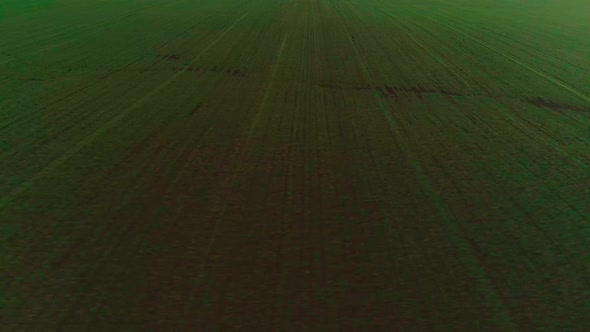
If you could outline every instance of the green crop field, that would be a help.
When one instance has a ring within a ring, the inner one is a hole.
[[[417,331],[590,331],[590,41],[590,1],[575,0],[0,0],[0,331],[197,331]]]

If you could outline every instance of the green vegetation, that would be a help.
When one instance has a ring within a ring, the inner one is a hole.
[[[246,331],[587,331],[590,308],[590,236],[590,2],[535,0],[251,0],[245,1],[193,0],[50,0],[42,1],[4,1],[0,8],[0,312],[2,331],[214,331],[225,328]]]

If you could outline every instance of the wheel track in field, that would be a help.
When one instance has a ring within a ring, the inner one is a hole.
[[[73,91],[65,96],[41,108],[37,111],[29,114],[3,126],[0,130],[9,133],[10,128],[29,121],[53,106],[75,95],[90,89],[106,81],[114,75],[121,72],[125,72],[127,68],[142,60],[142,55],[129,62],[122,68],[117,68],[107,72],[106,74],[93,81],[89,84]],[[225,11],[221,10],[205,18],[182,32],[172,39],[168,39],[163,43],[156,47],[163,47],[184,35],[185,35],[216,15],[217,15]],[[72,112],[61,113],[62,116],[58,118],[54,118],[57,123],[72,123],[68,119],[77,115]],[[106,112],[106,110],[97,114],[93,114],[90,118],[86,118],[87,122],[100,117],[102,115]],[[0,156],[0,161],[1,161],[14,156],[11,154],[3,153]],[[88,101],[86,97],[77,104],[82,104]],[[37,132],[33,132],[27,137],[36,137]],[[79,126],[79,122],[74,124],[70,124],[70,127],[75,126]],[[181,73],[186,71],[188,67],[183,67]],[[154,66],[159,64],[157,62],[151,65]],[[38,141],[45,141],[41,137]],[[18,147],[13,148],[18,152]],[[100,96],[95,96],[95,98],[100,98]]]
[[[522,115],[505,112],[506,117],[511,120],[507,121],[508,126],[513,127],[515,131],[519,131],[527,137],[541,146],[548,151],[552,150],[556,150],[556,146],[544,141],[540,145],[538,140],[526,126],[515,126],[516,123],[528,123],[531,128],[539,129],[539,126],[532,123]],[[576,248],[564,246],[547,230],[536,222],[526,222],[526,225],[542,235],[552,249],[557,252],[568,252],[574,256]],[[509,195],[508,199],[518,210],[513,212],[520,216],[520,220],[527,220],[525,217],[529,214],[524,205],[520,203],[513,197]],[[569,154],[558,146],[557,149],[563,157],[568,159],[580,169],[589,170],[588,165]],[[554,194],[559,200],[568,206],[568,208],[575,212],[580,220],[584,220],[584,216],[573,205],[558,194]],[[498,174],[492,172],[488,167],[481,167],[489,179],[498,178]],[[531,174],[541,179],[540,175],[519,161],[517,163]],[[582,263],[578,263],[577,268],[581,271],[587,271],[589,268]],[[499,99],[498,102],[504,105],[508,109],[512,106]],[[564,304],[564,305],[559,304],[564,308],[569,307],[569,311],[573,309],[573,305]],[[509,188],[504,183],[499,185],[507,192]],[[546,131],[541,130],[544,135],[554,138],[551,134]],[[548,189],[540,189],[543,193],[548,194],[552,192]],[[553,295],[559,295],[559,290],[552,288]],[[475,119],[472,123],[481,127],[482,124]],[[509,163],[515,161],[504,159]],[[556,288],[559,284],[553,283]],[[495,128],[490,127],[491,131]],[[518,245],[523,251],[522,246]],[[572,106],[571,108],[579,109]],[[505,154],[502,158],[506,158]],[[569,106],[565,105],[566,109]]]
[[[287,319],[285,314],[286,302],[285,300],[288,286],[288,277],[285,256],[286,258],[287,234],[288,208],[296,198],[290,189],[294,186],[293,184],[296,177],[294,148],[291,144],[286,152],[284,157],[275,162],[281,166],[272,165],[275,167],[284,167],[285,171],[285,177],[281,203],[280,216],[279,236],[277,254],[278,269],[279,280],[276,285],[274,292],[277,303],[277,308],[276,329],[278,331],[284,331]],[[305,8],[301,9],[298,8],[299,14],[298,18],[301,20],[302,13],[307,14],[310,9],[308,3],[299,2],[298,4]],[[296,133],[295,128],[298,122],[295,119],[291,124],[290,139],[295,141]],[[303,20],[301,31],[307,32],[309,28],[309,20],[304,18]],[[280,54],[281,56],[289,33],[288,31],[284,37],[281,47]],[[293,112],[297,113],[302,107],[298,104]],[[274,73],[272,82],[279,83]],[[300,58],[303,58],[304,50],[302,47]],[[312,10],[312,21],[316,19]],[[299,80],[301,80],[302,72],[299,72]],[[278,62],[274,70],[278,70]]]
[[[508,54],[486,44],[478,38],[465,33],[458,29],[450,26],[448,24],[440,23],[449,29],[459,33],[464,36],[489,49],[494,51],[509,60],[510,60],[524,68],[571,92],[590,104],[590,98],[578,90],[557,79],[552,77],[533,67],[524,63]],[[541,143],[547,150],[556,149],[566,158],[568,158],[575,164],[582,169],[590,170],[590,165],[575,157],[564,149],[565,145],[562,143],[557,143],[558,142],[552,134],[540,129],[538,125],[534,125],[529,121],[522,117],[508,112],[503,113],[514,120],[513,123],[517,123],[518,120],[525,121],[532,125],[533,128],[540,131],[544,135],[550,137],[558,144],[550,144],[550,142],[545,142]],[[580,123],[580,129],[583,126],[581,121],[576,121],[571,114],[565,114],[563,115],[573,120]],[[571,105],[559,105],[567,107],[586,110],[587,108],[578,107]],[[523,100],[538,107],[540,106],[528,100]],[[436,21],[429,17],[422,15],[432,21]],[[536,137],[533,133],[530,137]],[[501,102],[499,98],[497,102]],[[510,106],[505,104],[506,107]],[[552,101],[550,104],[554,104]]]
[[[204,249],[196,251],[198,247],[196,241],[199,237],[198,228],[189,229],[188,244],[181,248],[172,249],[184,253],[182,257],[188,257],[203,256],[198,264],[195,268],[196,276],[180,274],[191,281],[187,281],[189,292],[185,287],[180,290],[176,289],[177,286],[173,286],[172,292],[180,291],[187,294],[187,301],[179,309],[177,314],[170,318],[187,328],[196,323],[201,323],[201,315],[196,315],[189,319],[196,294],[202,285],[199,278],[203,277],[207,265],[212,263],[215,259],[213,251],[217,238],[220,234],[221,222],[218,217],[220,211],[224,209],[228,203],[226,198],[233,188],[231,187],[232,183],[227,181],[235,181],[237,178],[237,174],[230,173],[232,169],[237,169],[240,163],[234,160],[243,149],[239,149],[239,143],[238,148],[230,150],[221,163],[221,165],[228,165],[222,167],[218,172],[219,179],[216,181],[219,187],[213,191],[213,201],[211,209],[212,216],[209,220],[209,224],[213,225],[212,229],[206,236]],[[240,57],[240,60],[250,63],[254,59],[251,55]],[[217,296],[224,298],[228,287],[224,287],[222,292]],[[238,81],[238,87],[248,83],[244,81]],[[169,270],[171,267],[164,267],[163,270]],[[213,117],[213,112],[209,114]]]
[[[423,188],[428,194],[439,216],[443,222],[448,233],[449,238],[455,245],[465,265],[469,270],[473,278],[479,285],[480,289],[483,293],[496,316],[495,322],[501,326],[502,331],[515,331],[517,330],[508,311],[499,295],[492,284],[489,277],[479,261],[472,247],[465,237],[457,220],[452,217],[447,207],[440,196],[432,186],[431,181],[421,165],[419,161],[405,140],[404,135],[400,132],[395,119],[388,110],[386,103],[382,100],[383,96],[375,91],[373,98],[387,121],[394,137],[399,144],[407,158],[414,168],[416,176]],[[366,65],[367,61],[358,48],[352,37],[350,28],[343,17],[343,21],[347,28],[347,36],[354,50],[365,77],[365,81],[374,81],[369,70]],[[357,14],[357,18],[363,16]]]
[[[266,108],[270,94],[274,87],[276,74],[281,62],[284,47],[290,33],[286,32],[283,37],[279,48],[269,82],[246,136],[245,141],[239,148],[236,154],[236,158],[235,166],[229,171],[228,178],[220,184],[220,187],[214,196],[212,207],[212,225],[213,229],[206,247],[202,260],[197,269],[195,280],[191,285],[191,289],[187,291],[189,298],[186,302],[184,310],[180,314],[180,319],[182,326],[186,328],[189,323],[189,311],[197,295],[196,291],[200,284],[200,280],[204,278],[205,268],[211,259],[213,248],[219,235],[221,226],[221,221],[228,210],[229,201],[225,200],[226,194],[232,190],[235,185],[241,170],[242,162],[250,151],[252,147],[252,141],[254,133],[258,126],[261,117]]]
[[[507,39],[512,40],[516,45],[520,45],[524,46],[532,51],[540,53],[544,57],[550,57],[556,60],[561,60],[560,58],[550,54],[545,54],[538,50],[533,46],[527,45],[510,37],[486,28],[482,28],[482,30],[485,30],[492,34],[500,35]],[[523,16],[527,18],[532,21],[537,21],[541,18],[533,14],[529,14],[522,12],[518,12],[519,16],[514,15],[510,17],[513,20],[520,20]],[[570,27],[559,24],[547,18],[543,18],[541,23],[552,27],[567,28],[575,28],[570,26]],[[470,12],[471,15],[480,15],[484,14],[489,19],[494,19],[494,17],[490,17],[488,13],[474,12],[476,11],[472,10]],[[586,72],[590,72],[588,69],[585,69],[575,64],[570,64],[578,69],[578,70]],[[450,6],[449,2],[445,1],[439,1],[437,2],[444,3],[445,8]],[[579,60],[581,59],[578,55],[574,55],[573,58]],[[464,26],[476,31],[478,31],[474,28],[471,28],[466,25]]]
[[[512,122],[516,124],[520,120],[526,122],[531,125],[531,127],[541,132],[555,141],[555,144],[543,143],[539,142],[539,144],[543,144],[547,149],[554,149],[556,144],[563,147],[560,151],[567,158],[571,158],[576,165],[582,168],[588,168],[585,163],[566,152],[567,146],[565,143],[559,143],[555,136],[543,129],[538,125],[534,124],[518,113],[511,113],[505,112],[505,116],[512,118]],[[538,107],[543,107],[555,110],[571,110],[584,113],[588,111],[589,108],[578,106],[556,103],[552,101],[548,101],[542,98],[538,97],[534,99],[527,98],[522,100],[514,99],[514,101],[528,103]],[[502,101],[507,98],[499,99],[496,96],[491,95],[487,98],[492,98],[505,105],[507,108],[511,106]],[[563,113],[563,116],[570,119],[575,122],[578,121],[574,118],[574,114],[568,113]],[[536,135],[526,134],[532,138]],[[521,127],[520,130],[524,130]]]
[[[146,6],[139,9],[118,17],[101,21],[84,27],[83,28],[75,27],[62,33],[57,33],[48,37],[48,38],[43,41],[49,41],[52,39],[59,39],[70,32],[77,34],[81,32],[86,32],[90,30],[90,34],[84,34],[77,37],[29,52],[12,56],[13,58],[0,61],[0,65],[4,65],[11,62],[19,60],[21,58],[40,53],[65,45],[72,43],[83,38],[86,38],[90,35],[98,34],[117,26],[118,24],[127,23],[125,19],[134,16],[143,11],[157,6],[161,3],[157,0],[154,5]],[[104,29],[98,30],[96,29],[104,26]],[[26,47],[26,45],[21,45],[18,47]],[[34,44],[39,43],[38,39]],[[163,6],[170,5],[168,3]],[[111,23],[116,22],[118,23]]]
[[[498,49],[487,44],[477,37],[475,37],[460,30],[424,14],[411,10],[415,14],[426,18],[433,22],[443,25],[450,30],[454,31],[487,48],[492,50],[505,58],[534,73],[565,89],[585,101],[590,101],[590,97],[579,90],[556,78],[542,71],[519,60],[515,57],[503,52]],[[467,29],[477,31],[477,30],[466,25],[457,22],[440,14],[433,14],[445,20],[452,22],[457,25],[462,26]],[[428,48],[420,43],[412,36],[415,41],[424,49],[429,53],[433,53]],[[425,31],[429,34],[431,33],[421,26],[416,24],[414,25]],[[395,19],[399,19],[397,17],[391,14],[386,14],[386,15]],[[563,105],[565,109],[570,108],[569,105]],[[433,57],[439,58],[437,55],[431,54]],[[490,97],[494,97],[491,94]],[[579,110],[581,107],[577,107]]]
[[[133,232],[136,242],[134,250],[144,244],[153,223],[147,224],[140,224],[139,220],[150,220],[159,210],[147,209],[147,213],[138,209],[137,218],[131,218],[138,221],[127,225],[120,230],[116,222],[110,222],[100,226],[99,230],[92,229],[80,237],[63,255],[61,259],[52,266],[51,270],[58,269],[63,263],[75,255],[77,250],[101,245],[100,239],[109,238],[108,234],[118,233],[116,239],[98,259],[100,264],[79,272],[86,288],[88,291],[68,305],[69,311],[60,320],[59,326],[65,325],[69,317],[86,300],[97,291],[92,287],[97,284],[95,276],[108,264],[113,262],[113,257],[121,258],[112,254],[129,244],[122,241]],[[142,179],[149,179],[151,175],[162,172],[161,163],[142,163],[141,169],[137,173],[139,178],[135,183],[139,185],[149,183]],[[195,145],[187,143],[183,145],[181,156],[186,154],[188,150],[197,149],[203,145],[203,138],[212,130],[209,128],[193,138]],[[172,194],[174,186],[177,186],[181,176],[180,168],[173,172],[177,175],[169,186],[160,195]],[[150,159],[154,161],[176,159],[164,150],[157,149],[157,154]],[[190,113],[193,114],[202,107],[204,103],[198,103]],[[131,157],[138,151],[134,151],[126,155],[125,160],[132,160]],[[153,130],[160,138],[165,137],[159,130]],[[105,300],[99,300],[98,307],[103,306]],[[171,171],[166,171],[163,177],[168,178]],[[132,198],[126,195],[127,201],[131,202]],[[166,127],[166,123],[158,127],[162,129]],[[126,191],[132,194],[138,190]],[[153,118],[153,114],[148,116],[148,120]],[[211,85],[209,90],[214,89],[215,85]],[[142,119],[135,118],[135,122]],[[109,178],[108,174],[102,178]],[[134,188],[141,189],[140,185]],[[125,206],[124,203],[117,206]],[[47,303],[46,307],[52,305]]]
[[[557,149],[564,158],[576,165],[579,169],[590,170],[590,166],[579,158],[573,157],[571,153],[567,153],[561,146],[565,147],[565,143],[559,143],[554,134],[549,133],[547,130],[544,130],[519,113],[514,113],[504,112],[504,115],[511,120],[508,124],[514,126],[516,131],[520,131],[524,135],[548,151]],[[513,125],[516,123],[520,123],[522,122],[528,123],[529,127],[540,132],[544,135],[554,140],[555,144],[544,141],[540,143],[535,134],[530,130],[526,130],[525,127],[520,127]],[[569,109],[581,112],[587,112],[586,108],[579,107],[571,105],[558,104],[553,102],[544,102],[551,106],[546,108],[569,110]],[[538,107],[543,107],[543,105],[537,105],[534,100],[524,99],[526,100],[520,100],[516,99],[515,101],[523,103],[524,102],[532,104]],[[504,99],[500,99],[496,98],[497,102],[503,104],[507,109],[511,107],[511,105],[507,104]],[[478,127],[482,128],[482,124],[475,119],[472,119],[472,123]],[[575,121],[573,115],[567,114],[563,115]],[[543,101],[542,97],[537,99],[542,101]],[[494,98],[490,94],[489,98]]]
[[[27,181],[9,193],[3,196],[0,200],[0,209],[5,208],[9,202],[24,192],[39,179],[43,177],[58,167],[65,162],[76,153],[91,143],[119,122],[126,116],[136,109],[141,106],[155,95],[177,79],[185,71],[179,71],[174,74],[168,79],[159,85],[154,89],[135,102],[130,106],[118,114],[102,126],[69,149],[61,156],[50,163],[38,173]],[[193,62],[197,60],[230,31],[241,20],[250,13],[250,10],[236,21],[228,28],[221,32],[219,36],[203,49],[204,50],[191,60]]]
[[[540,143],[548,149],[554,149],[557,147],[564,157],[570,159],[579,167],[583,169],[590,169],[590,166],[587,166],[586,163],[568,153],[562,148],[557,146],[562,146],[565,148],[564,143],[557,143],[557,141],[553,135],[545,130],[540,129],[539,126],[531,123],[521,115],[505,112],[505,115],[513,119],[513,123],[518,123],[519,120],[528,122],[534,129],[541,131],[545,135],[552,138],[558,145],[552,144],[549,142]],[[549,101],[547,104],[554,105],[553,109],[559,108],[565,110],[570,109],[585,112],[587,108],[564,104],[561,104]],[[524,99],[525,100],[514,99],[514,101],[519,102],[528,103],[539,107],[538,103],[533,102],[536,100]],[[496,96],[491,94],[486,96],[482,95],[481,97],[493,98],[507,107],[510,107],[504,102]],[[576,121],[573,114],[566,114],[568,113],[562,115],[573,120],[571,121]],[[530,137],[534,137],[536,135],[526,134]],[[395,19],[395,16],[389,15],[391,17]],[[538,97],[537,99],[545,100],[542,98]],[[448,29],[453,29],[446,25]],[[457,28],[452,30],[457,31]],[[425,28],[421,27],[419,28],[423,29]],[[408,28],[410,32],[412,30]]]
[[[108,230],[106,230],[106,227],[105,230],[101,233],[106,234],[108,234]],[[119,246],[119,244],[115,244],[115,247]],[[91,282],[86,282],[87,284],[91,284]],[[190,68],[190,67],[186,67],[188,71],[188,68]],[[98,267],[94,269],[94,270],[98,269]],[[106,264],[104,261],[103,264]],[[132,227],[134,226],[129,226]],[[82,278],[85,279],[87,278]]]
[[[418,15],[441,24],[448,28],[450,30],[454,31],[467,38],[483,46],[488,49],[493,51],[503,57],[534,73],[548,81],[570,92],[586,102],[590,103],[590,97],[586,95],[586,94],[564,82],[559,79],[552,76],[535,67],[530,65],[503,51],[484,42],[481,39],[454,27],[448,24],[443,23],[439,20],[436,20],[431,17],[415,11],[409,10]],[[453,22],[457,24],[457,23],[450,19],[440,15],[436,15],[445,20]]]
[[[214,43],[211,43],[207,48],[206,50],[211,47],[217,40],[219,40],[220,37],[223,37],[221,36],[219,37],[218,38],[218,39],[214,41]],[[175,78],[179,76],[182,72],[179,72],[172,76]],[[201,54],[197,57],[199,57],[205,52],[201,52]],[[190,28],[189,29],[195,28],[194,27],[194,26]],[[121,70],[117,70],[115,71],[119,71]],[[170,42],[172,41],[167,41]],[[227,32],[226,30],[225,32]],[[196,58],[195,59],[196,61]]]
[[[313,194],[302,196],[297,194],[299,189],[314,192],[312,176],[308,170],[308,156],[314,152],[309,152],[310,145],[305,143],[310,141],[310,120],[309,112],[315,103],[313,90],[310,86],[309,97],[303,104],[299,103],[292,110],[294,118],[290,138],[293,143],[289,149],[288,175],[285,176],[285,196],[283,204],[283,212],[289,207],[298,206],[302,211],[311,207]],[[306,76],[311,76],[317,72],[319,77],[324,77],[324,71],[321,64],[321,55],[324,55],[323,48],[325,41],[323,25],[322,13],[318,1],[301,1],[300,19],[304,21],[300,34],[311,33],[309,41],[305,37],[301,37],[305,46],[301,48],[300,59],[300,73],[288,82],[308,83]],[[310,224],[310,217],[306,215],[300,217],[303,222],[301,233],[309,240],[309,253],[303,257],[304,265],[315,272],[307,275],[305,280],[311,289],[317,288],[322,289],[328,287],[327,278],[326,228],[324,220],[320,220],[316,223]],[[323,310],[322,305],[323,299],[312,292],[308,301],[311,310]],[[278,285],[279,294],[285,294],[289,286],[287,273],[283,273],[283,277]],[[284,310],[282,319],[277,320],[278,325],[277,330],[284,330],[288,324],[287,311]],[[301,167],[306,176],[301,176],[296,166],[302,153],[305,162]],[[298,152],[293,144],[298,141],[298,135],[301,135],[302,152]],[[315,329],[321,320],[313,320],[308,328]],[[311,52],[316,57],[308,57],[309,62],[305,62],[305,54]],[[322,107],[327,124],[327,107]],[[288,270],[285,262],[282,262],[282,271]],[[285,229],[286,215],[282,221],[283,230]],[[281,302],[283,310],[286,300],[282,297]],[[322,178],[318,175],[318,187],[320,187]],[[286,75],[281,76],[281,82],[286,82]],[[315,144],[319,147],[321,143],[319,139]],[[312,68],[305,68],[306,64]],[[301,91],[305,91],[304,85]]]
[[[535,53],[538,55],[534,58],[541,59],[551,58],[554,61],[563,61],[563,59],[554,55],[550,54],[543,53],[537,49],[535,47],[511,37],[505,34],[494,31],[487,28],[481,28],[489,34],[497,35],[513,43],[511,44],[505,41],[499,41],[510,47],[517,49],[521,46],[520,50],[528,54]],[[590,74],[590,70],[582,67],[578,64],[569,62],[568,65],[575,67],[576,71],[583,72],[586,74]],[[559,69],[559,66],[552,64],[550,65]],[[579,59],[576,56],[575,59]],[[467,25],[464,26],[467,27]]]
[[[59,157],[51,162],[35,175],[11,191],[0,198],[0,211],[8,206],[11,202],[29,189],[39,180],[59,167],[67,161],[75,154],[83,149],[119,123],[132,112],[138,108],[177,79],[185,71],[179,71],[174,74],[167,80],[162,83],[131,105],[111,119],[95,131],[76,144]],[[224,30],[197,55],[190,62],[195,62],[200,58],[212,47],[216,44],[245,17],[253,10],[249,10]],[[93,266],[83,273],[86,276],[91,275],[100,268],[107,262],[108,252],[100,258],[101,263]],[[124,236],[121,236],[112,246],[109,252],[119,247]],[[139,221],[127,226],[123,233],[126,234],[137,226]],[[36,292],[34,291],[27,296],[22,305],[26,305],[28,300],[35,297]],[[93,278],[81,278],[85,280],[85,285],[89,285],[93,283]],[[77,300],[70,308],[72,311],[76,306]],[[105,227],[103,234],[108,231],[108,227]]]
[[[72,93],[49,104],[42,108],[43,110],[52,106],[63,100],[68,98],[77,93],[85,90],[91,87],[95,86],[109,78],[114,74],[121,72],[126,72],[129,67],[142,59],[143,56],[125,64],[121,67],[106,71],[106,74],[100,76],[97,80],[93,80],[91,83]],[[212,15],[205,18],[199,21],[171,39],[167,39],[159,45],[155,46],[157,48],[162,48],[193,30],[204,22],[212,18],[212,16],[223,12],[223,10],[219,10]],[[9,106],[6,102],[15,102],[28,97],[23,95],[21,98],[17,97],[13,99],[4,100],[3,105],[0,109],[1,110]],[[97,71],[90,69],[81,71],[74,72],[71,74],[81,75]],[[5,124],[0,123],[0,130],[5,130],[14,123]],[[62,78],[55,82],[60,82],[68,79],[70,77],[66,75]],[[122,58],[126,54],[124,50],[118,58]],[[30,120],[27,117],[14,122]],[[81,57],[76,59],[84,59],[84,54]],[[37,89],[36,91],[42,90],[44,87]],[[156,63],[151,66],[158,64]]]
[[[146,56],[140,56],[122,65],[124,67],[119,67],[108,71],[96,80],[92,80],[90,84],[84,86],[65,96],[46,105],[34,113],[29,114],[8,123],[9,124],[0,122],[0,131],[6,131],[11,125],[18,125],[19,122],[27,121],[41,112],[76,94],[87,90],[110,78],[115,74],[122,72],[127,72],[127,68],[142,60]],[[202,23],[212,18],[211,16],[208,16],[171,39],[167,39],[161,44],[154,47],[163,47],[198,27]],[[82,75],[94,72],[97,70],[87,70],[72,72],[65,75],[57,81],[53,81],[51,86],[55,86],[55,83],[62,82],[70,79],[71,75]],[[21,101],[26,99],[28,95],[21,95],[21,97],[17,97],[2,101],[4,105],[0,107],[0,111]],[[119,58],[123,58],[125,54],[130,54],[135,51],[125,51],[121,52]],[[32,91],[37,92],[43,90],[46,86],[44,86]],[[75,60],[80,62],[80,59],[85,59],[84,54]],[[218,14],[223,10],[219,10],[215,13]],[[147,8],[145,6],[142,10]],[[158,65],[155,63],[151,65]]]
[[[346,209],[352,216],[351,220],[365,220],[368,216],[366,210],[375,209],[374,221],[379,223],[369,233],[362,235],[379,244],[379,251],[385,251],[383,265],[375,266],[378,277],[371,281],[367,295],[379,294],[380,298],[379,302],[386,313],[377,327],[366,328],[370,330],[386,330],[385,323],[393,331],[398,331],[401,325],[415,326],[414,318],[404,312],[405,302],[402,285],[409,280],[402,276],[405,272],[397,270],[412,269],[401,262],[404,255],[398,250],[406,245],[404,237],[406,232],[400,224],[395,222],[399,212],[394,206],[394,198],[390,189],[395,183],[392,178],[384,174],[395,170],[386,168],[391,166],[388,149],[380,150],[377,146],[395,142],[396,138],[388,135],[391,129],[389,125],[375,125],[382,122],[380,110],[377,104],[373,107],[350,107],[347,112],[339,113],[340,122],[341,148],[353,157],[340,166],[343,174],[347,174],[352,183],[343,186],[350,197],[347,201],[353,206]],[[338,33],[343,36],[343,53],[350,55],[350,66],[357,66],[360,71],[358,79],[360,83],[348,85],[354,90],[363,91],[362,96],[371,96],[373,101],[379,95],[391,97],[395,95],[389,86],[370,86],[374,82],[382,82],[383,77],[376,77],[368,72],[368,60],[356,43],[363,36],[353,36],[352,29],[349,23],[351,17],[348,13],[344,14],[340,7],[346,6],[342,1],[331,1],[329,8],[334,17],[330,25],[338,26]],[[348,312],[354,312],[354,302],[361,299],[342,291],[340,301],[337,305],[345,318],[338,327],[345,330],[364,329],[357,327],[368,323],[355,322],[354,318],[348,317]],[[408,185],[402,180],[398,190],[409,189]],[[373,49],[379,49],[388,54],[378,41]],[[363,241],[363,238],[349,239],[351,242]],[[373,33],[365,36],[377,40]],[[398,157],[397,147],[392,147]],[[334,88],[329,84],[323,88]],[[350,236],[342,233],[346,239]],[[380,287],[378,291],[371,287]],[[331,241],[328,236],[325,241]],[[391,137],[386,140],[382,137]],[[339,266],[343,267],[351,263]]]
[[[549,244],[559,252],[563,252],[564,248],[560,245],[556,239],[543,228],[535,222],[527,222],[526,225],[536,232],[542,235]],[[512,195],[507,198],[516,209],[511,211],[515,216],[519,216],[522,221],[529,215],[525,212],[524,206],[517,201]],[[498,174],[494,173],[489,167],[482,167],[483,171],[487,178],[492,179],[498,179]],[[514,126],[515,121],[508,123],[508,126],[512,126],[516,130],[529,137],[534,141],[539,142],[521,127]],[[540,177],[537,173],[527,167],[522,162],[518,161],[517,163],[528,172],[534,176]],[[501,181],[497,185],[501,188],[500,192],[508,192],[509,188],[505,184],[505,182]],[[508,163],[513,163],[513,159],[507,159],[507,155],[502,155],[502,160],[504,160]],[[472,123],[481,128],[481,123],[478,122],[477,119],[473,119]],[[510,106],[501,100],[496,100],[508,107]],[[481,203],[480,200],[476,198],[476,200],[481,207]],[[525,118],[521,118],[524,122],[528,122]],[[489,127],[489,130],[493,131],[494,127]],[[561,198],[560,198],[562,202],[568,203]],[[519,248],[524,249],[521,245],[518,245]],[[558,293],[554,292],[554,296]],[[573,209],[573,207],[569,206]]]

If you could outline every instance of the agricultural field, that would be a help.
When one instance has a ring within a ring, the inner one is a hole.
[[[577,0],[155,0],[5,0],[0,3],[0,331],[590,331],[590,21],[590,2]]]

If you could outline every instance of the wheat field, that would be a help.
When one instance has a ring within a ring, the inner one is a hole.
[[[579,0],[232,0],[5,0],[0,3],[0,320],[1,331],[469,331],[590,331],[590,63],[590,2]]]

